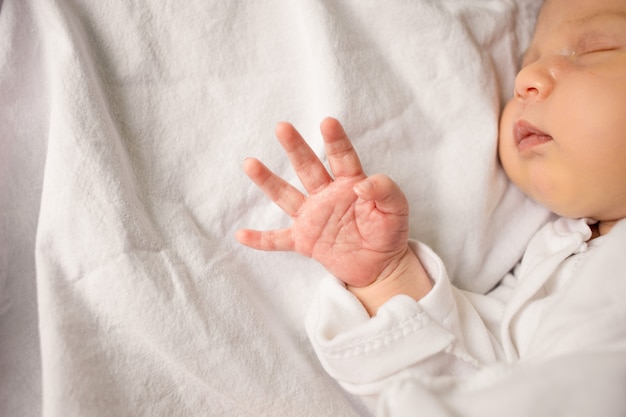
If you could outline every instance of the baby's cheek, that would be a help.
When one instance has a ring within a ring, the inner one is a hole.
[[[514,142],[513,135],[514,113],[515,112],[514,108],[516,104],[512,98],[507,104],[503,110],[500,120],[499,126],[498,139],[498,153],[500,158],[503,159],[503,153],[508,152],[507,148],[511,146]]]

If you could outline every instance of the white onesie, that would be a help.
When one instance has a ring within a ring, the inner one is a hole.
[[[370,401],[375,400],[388,389],[378,407],[381,414],[399,415],[405,408],[392,393],[399,389],[406,390],[407,382],[416,390],[445,404],[464,393],[498,387],[499,379],[514,380],[521,365],[545,360],[579,352],[592,352],[596,349],[618,349],[623,355],[626,337],[625,300],[614,306],[609,291],[622,291],[621,298],[626,298],[626,270],[624,262],[626,246],[622,246],[623,256],[608,255],[610,262],[601,262],[601,267],[593,271],[583,267],[607,245],[620,244],[608,242],[613,233],[625,241],[626,229],[623,221],[608,235],[591,240],[591,230],[586,220],[560,218],[543,227],[531,240],[521,262],[490,293],[483,295],[459,290],[452,285],[440,258],[423,244],[411,241],[411,247],[422,261],[434,284],[430,293],[418,302],[406,296],[396,296],[382,306],[375,317],[370,318],[361,304],[337,279],[330,277],[324,280],[307,318],[307,331],[322,364],[329,374],[338,380],[345,389]],[[591,284],[592,291],[580,291],[580,285]],[[619,365],[626,369],[626,354]],[[471,410],[464,409],[462,415],[473,415]],[[453,405],[447,404],[442,409],[449,410]],[[595,275],[596,282],[586,282]],[[609,320],[601,320],[601,313]],[[406,396],[415,399],[415,393]]]

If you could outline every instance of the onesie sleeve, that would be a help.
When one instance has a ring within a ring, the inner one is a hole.
[[[379,308],[376,316],[370,317],[357,298],[345,288],[344,284],[333,277],[324,278],[307,317],[306,328],[315,350],[326,371],[348,390],[354,394],[364,396],[376,396],[382,388],[390,383],[390,379],[399,378],[408,373],[428,376],[449,374],[464,375],[472,373],[481,367],[482,363],[495,361],[497,354],[490,331],[463,293],[451,285],[442,261],[432,250],[419,242],[410,242],[411,248],[417,254],[432,280],[434,285],[430,293],[418,302],[407,296],[401,295],[394,297]],[[465,333],[473,334],[471,338],[464,337]]]

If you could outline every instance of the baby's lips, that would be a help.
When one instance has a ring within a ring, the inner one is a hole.
[[[523,153],[526,152],[535,147],[551,141],[552,137],[548,134],[524,120],[518,120],[514,125],[514,132],[515,142],[519,153]]]
[[[514,123],[514,137],[517,145],[519,146],[521,142],[530,137],[533,136],[544,138],[547,140],[553,139],[550,135],[540,129],[536,127],[526,120],[520,119]]]

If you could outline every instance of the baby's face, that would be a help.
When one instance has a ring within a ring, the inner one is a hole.
[[[539,16],[534,37],[515,82],[515,96],[506,106],[500,123],[499,156],[505,170],[513,182],[529,196],[558,214],[568,217],[588,217],[601,221],[611,221],[626,217],[626,0],[547,0]]]

